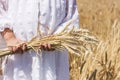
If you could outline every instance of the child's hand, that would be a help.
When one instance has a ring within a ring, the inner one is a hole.
[[[44,50],[51,51],[56,50],[52,48],[51,45],[52,44],[47,43],[43,43],[45,44],[41,44],[40,43],[39,48]]]
[[[10,51],[13,53],[21,52],[21,53],[26,50],[27,46],[26,46],[25,42],[22,41],[17,39],[16,38],[13,32],[14,31],[12,31],[8,28],[7,28],[1,33]]]
[[[11,52],[14,53],[20,52],[23,53],[27,48],[26,44],[24,44],[26,43],[22,41],[15,38],[13,39],[9,39],[11,40],[6,41],[8,47]]]

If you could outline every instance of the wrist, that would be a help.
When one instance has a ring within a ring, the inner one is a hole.
[[[16,39],[14,34],[13,31],[8,28],[6,28],[2,33],[2,35],[4,39],[6,42]]]

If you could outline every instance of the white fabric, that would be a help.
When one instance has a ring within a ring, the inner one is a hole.
[[[39,21],[41,25],[39,26],[42,33],[42,36],[54,34],[58,33],[64,29],[65,25],[66,25],[70,22],[72,22],[70,26],[69,25],[69,29],[72,29],[73,26],[75,26],[75,28],[79,28],[78,9],[77,11],[76,1],[74,0],[0,0],[0,32],[4,31],[5,28],[9,28],[14,31],[15,37],[24,41],[29,41],[32,37],[37,36],[37,31],[38,23]],[[42,51],[42,57],[38,56],[34,51],[30,50],[31,51],[28,51],[23,54],[19,54],[11,55],[4,59],[3,66],[2,64],[3,74],[3,80],[69,80],[69,64],[68,55],[66,50],[61,51],[57,51],[59,50],[49,52],[47,51]],[[0,44],[2,43],[1,41]]]

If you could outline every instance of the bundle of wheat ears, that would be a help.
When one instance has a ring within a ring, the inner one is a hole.
[[[43,38],[37,37],[32,38],[29,42],[25,43],[27,44],[27,49],[29,49],[27,50],[32,49],[36,51],[37,51],[41,50],[38,48],[39,44],[46,43],[46,42],[51,44],[51,47],[55,49],[61,50],[63,49],[67,49],[69,53],[75,54],[79,56],[83,53],[84,53],[92,48],[90,48],[91,45],[95,45],[99,42],[98,41],[95,37],[91,36],[89,31],[88,30],[80,29],[76,29],[72,28],[74,29],[68,31],[68,29],[67,29],[70,24],[70,23],[64,28],[65,29],[60,32],[62,33],[57,34],[44,37]],[[3,49],[5,50],[0,50],[0,57],[6,56],[7,55],[11,55],[12,53],[8,50],[10,49]],[[88,47],[89,45],[89,49]],[[40,34],[40,31],[39,32]]]

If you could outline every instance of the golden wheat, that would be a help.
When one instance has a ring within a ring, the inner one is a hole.
[[[47,42],[47,43],[51,44],[52,48],[54,48],[60,50],[64,48],[68,50],[69,53],[75,54],[79,56],[83,53],[87,52],[88,50],[91,51],[93,50],[89,50],[92,48],[92,45],[96,45],[98,42],[96,38],[90,35],[89,31],[88,30],[78,29],[74,29],[73,27],[73,29],[69,31],[66,29],[64,29],[61,33],[54,35],[43,37],[44,38],[36,37],[32,38],[29,42],[25,43],[27,44],[27,48],[28,50],[30,49],[34,49],[32,50],[38,51],[39,49],[38,47],[39,45]],[[4,50],[0,50],[0,57],[7,55],[13,54],[7,49]]]
[[[92,54],[84,55],[81,56],[83,57],[79,57],[74,55],[70,55],[70,72],[71,80],[120,80],[120,57],[120,31],[119,33],[120,25],[120,14],[119,16],[120,10],[119,5],[120,1],[118,0],[81,0],[77,0],[78,2],[79,10],[80,14],[81,26],[83,28],[89,29],[99,40],[100,42]]]

